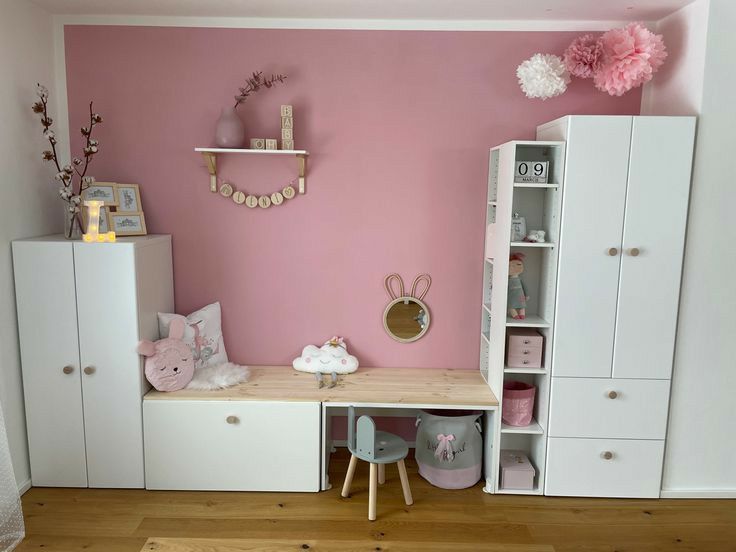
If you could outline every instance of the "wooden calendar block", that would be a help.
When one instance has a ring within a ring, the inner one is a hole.
[[[284,129],[292,129],[293,127],[293,118],[291,117],[281,117],[281,128]]]
[[[281,136],[282,140],[293,140],[293,129],[285,128],[284,127],[281,131]]]
[[[282,105],[281,108],[281,117],[293,117],[293,109],[292,105]]]
[[[278,148],[278,143],[276,139],[266,139],[265,142],[265,149],[268,150],[277,150]]]
[[[294,148],[294,140],[282,140],[282,150],[293,150]]]
[[[250,148],[253,149],[266,149],[265,144],[265,139],[261,138],[255,138],[250,140]]]

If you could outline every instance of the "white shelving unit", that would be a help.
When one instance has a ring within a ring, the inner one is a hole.
[[[543,494],[544,485],[552,336],[555,306],[559,232],[565,146],[564,142],[514,141],[490,149],[483,287],[481,310],[481,337],[479,366],[482,374],[503,407],[503,385],[505,380],[523,381],[537,386],[534,417],[530,426],[518,427],[503,424],[499,415],[493,440],[501,445],[494,448],[494,488],[486,491],[507,494]],[[509,368],[506,364],[506,330],[511,327],[536,328],[545,338],[542,368]],[[534,490],[528,491],[500,488],[499,458],[501,449],[522,450],[528,455],[536,471]],[[518,320],[507,317],[508,259],[513,251],[525,254],[525,271],[521,277],[528,299],[525,319]],[[549,161],[549,184],[514,184],[514,170],[516,161]],[[511,218],[515,211],[525,217],[528,230],[545,230],[547,243],[511,242]]]

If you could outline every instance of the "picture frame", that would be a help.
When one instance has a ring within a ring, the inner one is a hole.
[[[100,210],[98,233],[105,233],[111,230],[109,225],[111,210],[104,206]],[[82,214],[84,226],[86,230],[88,227],[88,208],[83,206],[82,210]]]
[[[116,189],[117,184],[112,182],[95,182],[82,192],[82,201],[95,200],[103,201],[105,207],[116,207],[118,204],[118,197]]]
[[[131,183],[130,184],[116,183],[117,212],[141,212],[143,211],[140,194],[139,185]]]
[[[109,229],[115,232],[117,236],[133,236],[146,235],[147,231],[145,221],[144,213],[141,211],[137,212],[109,212]]]

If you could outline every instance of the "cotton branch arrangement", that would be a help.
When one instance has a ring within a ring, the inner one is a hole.
[[[264,78],[262,71],[252,72],[250,77],[247,78],[244,86],[239,88],[240,94],[235,96],[236,103],[234,107],[236,108],[248,98],[252,94],[264,88],[271,88],[277,83],[282,83],[286,80],[287,76],[281,74],[273,75]]]
[[[81,209],[81,193],[94,183],[94,177],[87,175],[88,167],[99,148],[99,142],[92,137],[94,127],[104,121],[99,114],[93,112],[93,101],[89,105],[89,124],[79,129],[85,141],[83,152],[84,160],[74,156],[72,163],[61,166],[56,149],[57,141],[55,133],[52,129],[53,120],[48,114],[48,106],[49,90],[44,86],[37,84],[37,95],[40,99],[33,104],[32,109],[34,113],[39,114],[44,136],[49,142],[51,149],[43,151],[42,157],[44,161],[53,161],[58,172],[54,178],[62,184],[59,190],[60,198],[68,204],[70,215],[78,216]]]

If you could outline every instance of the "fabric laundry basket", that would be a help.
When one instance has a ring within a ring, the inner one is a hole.
[[[472,486],[478,482],[481,476],[483,447],[480,422],[481,412],[459,411],[422,411],[417,419],[417,430],[415,456],[421,476],[437,487],[448,489],[460,489]]]

